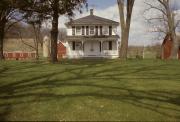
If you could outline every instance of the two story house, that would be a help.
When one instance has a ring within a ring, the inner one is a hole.
[[[67,47],[67,58],[89,58],[93,57],[102,58],[118,58],[119,52],[118,44],[119,45],[118,41],[119,37],[117,34],[117,27],[120,23],[111,20],[96,16],[93,13],[93,9],[90,10],[90,15],[85,17],[70,21],[71,22],[66,23],[67,31],[67,39],[66,37],[67,44],[66,49]]]

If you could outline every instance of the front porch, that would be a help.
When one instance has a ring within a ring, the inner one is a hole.
[[[119,54],[118,47],[118,41],[116,40],[95,39],[89,39],[83,40],[77,39],[79,40],[70,40],[67,42],[69,46],[67,49],[67,57],[70,58],[118,58]]]

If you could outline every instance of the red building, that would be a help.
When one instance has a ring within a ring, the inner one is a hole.
[[[36,52],[26,52],[18,51],[14,51],[12,52],[4,52],[4,55],[5,59],[10,60],[21,60],[34,59],[36,58]]]
[[[170,57],[172,48],[173,47],[173,43],[172,38],[170,34],[167,34],[162,44],[162,57],[161,55],[162,59],[168,59]],[[177,55],[178,59],[180,59],[180,49],[179,47],[179,51]]]
[[[66,55],[66,49],[65,45],[61,42],[59,42],[58,45],[57,50],[58,48],[58,53],[57,51],[58,55],[58,58],[64,58]]]

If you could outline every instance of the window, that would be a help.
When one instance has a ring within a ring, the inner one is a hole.
[[[75,41],[73,41],[72,44],[72,50],[75,50]]]
[[[109,50],[112,50],[112,41],[109,41]]]
[[[100,26],[100,35],[103,35],[102,30],[102,26]]]
[[[78,26],[76,28],[76,35],[81,35],[81,28],[82,27]]]
[[[75,50],[81,50],[82,48],[82,43],[80,42],[76,42],[75,45]]]
[[[75,35],[75,26],[73,26],[72,29],[72,35]]]
[[[86,26],[86,35],[89,35],[89,26]]]
[[[108,27],[104,26],[106,27],[103,27],[103,33],[104,35],[108,35]]]
[[[94,35],[95,34],[94,30],[94,26],[90,26],[90,35]]]
[[[82,43],[81,42],[77,42],[73,41],[72,44],[72,49],[73,51],[77,50],[81,50],[82,48]]]
[[[102,51],[101,47],[102,48],[101,46],[101,42],[99,42],[99,46],[100,52]]]
[[[98,26],[94,27],[96,28],[96,35],[98,35]]]
[[[109,35],[112,35],[112,26],[109,26]]]
[[[85,35],[85,29],[83,25],[82,28],[82,35]]]

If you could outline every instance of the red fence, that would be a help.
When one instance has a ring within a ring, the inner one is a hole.
[[[35,59],[36,57],[36,53],[34,52],[4,52],[4,55],[5,59],[12,60],[22,60],[31,59]]]

